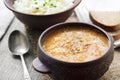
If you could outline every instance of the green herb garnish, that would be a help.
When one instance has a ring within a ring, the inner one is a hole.
[[[49,5],[52,7],[58,7],[56,5],[52,4]]]
[[[47,2],[45,2],[44,1],[43,6],[46,6]]]
[[[35,2],[35,4],[38,4],[38,2]]]
[[[52,6],[56,8],[57,6],[56,5]]]
[[[39,7],[36,7],[36,9],[39,9]]]
[[[45,4],[44,2],[43,6],[47,5]]]

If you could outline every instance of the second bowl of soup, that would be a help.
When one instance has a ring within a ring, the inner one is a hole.
[[[75,22],[73,23],[60,23],[53,26],[52,26],[44,31],[41,35],[38,41],[38,58],[33,61],[33,65],[35,69],[41,72],[48,72],[53,79],[58,80],[80,80],[78,79],[85,80],[90,80],[88,79],[94,80],[99,79],[108,69],[113,59],[113,50],[114,52],[113,45],[113,40],[111,36],[105,31],[97,26],[84,23],[79,23]],[[44,69],[41,69],[40,63],[41,64],[44,66]]]

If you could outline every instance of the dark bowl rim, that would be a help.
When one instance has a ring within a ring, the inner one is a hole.
[[[83,0],[76,0],[76,4],[75,2],[74,4],[75,0],[74,1],[73,3],[74,5],[67,9],[63,11],[51,14],[43,15],[30,14],[21,12],[16,10],[11,6],[9,6],[11,5],[7,3],[6,0],[3,0],[4,3],[7,8],[16,13],[23,14],[23,15],[36,16],[50,16],[60,14],[68,11],[74,9],[77,5],[78,7],[79,3]],[[15,0],[13,0],[13,1],[14,1]]]
[[[93,24],[91,24],[80,22],[61,22],[63,23],[59,23],[52,26],[48,28],[44,31],[43,31],[38,40],[38,48],[40,48],[40,49],[43,53],[46,57],[47,55],[47,58],[52,59],[52,61],[54,61],[60,63],[67,64],[65,63],[70,64],[84,64],[88,63],[86,64],[92,63],[96,63],[96,62],[101,60],[102,58],[107,57],[105,56],[109,54],[112,49],[113,51],[113,39],[106,31],[99,27]],[[104,55],[101,56],[93,60],[88,61],[84,62],[69,62],[56,59],[46,54],[46,53],[42,47],[41,42],[41,41],[43,38],[44,34],[48,32],[49,30],[53,29],[58,26],[65,25],[66,24],[80,24],[81,25],[82,24],[88,26],[92,26],[98,30],[102,32],[103,32],[103,33],[106,37],[107,39],[108,37],[108,46],[109,44],[108,49],[104,54]],[[38,54],[39,54],[39,53],[38,52]],[[38,55],[38,57],[39,57],[39,56]]]

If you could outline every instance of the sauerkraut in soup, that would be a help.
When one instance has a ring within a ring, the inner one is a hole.
[[[102,34],[94,30],[91,30],[87,28],[83,27],[80,28],[76,27],[67,27],[57,30],[54,31],[48,35],[46,37],[43,41],[43,48],[47,54],[56,59],[68,62],[85,62],[96,59],[97,58],[103,55],[104,55],[104,54],[108,49],[108,39]]]
[[[61,12],[71,7],[72,5],[73,7],[73,0],[15,0],[13,6],[16,10],[21,12],[31,14],[42,15],[53,14],[59,12]]]

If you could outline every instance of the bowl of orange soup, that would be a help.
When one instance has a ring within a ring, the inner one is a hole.
[[[38,43],[38,51],[37,49],[38,56],[33,62],[33,66],[37,71],[45,73],[48,73],[52,79],[53,78],[55,80],[96,80],[103,76],[106,71],[108,70],[111,63],[113,59],[114,54],[113,41],[112,37],[105,31],[97,26],[88,24],[86,23],[74,22],[71,22],[67,23],[60,23],[52,26],[47,29],[43,32],[39,38]]]

